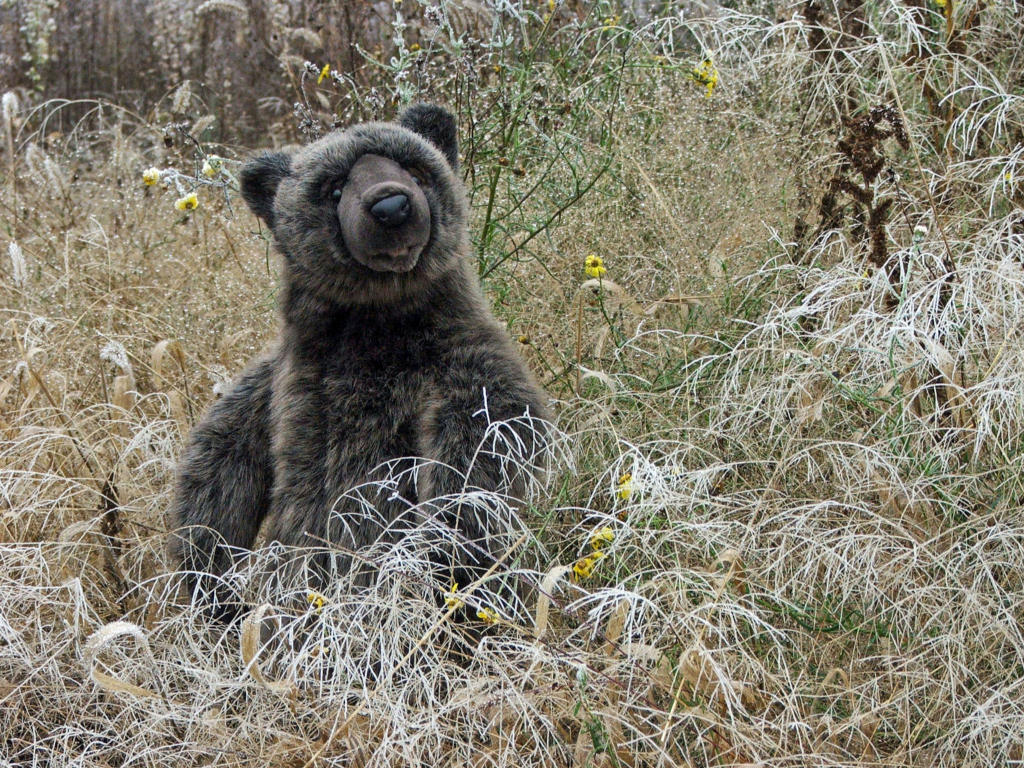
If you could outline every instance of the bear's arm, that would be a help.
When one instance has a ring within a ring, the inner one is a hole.
[[[231,389],[214,404],[195,428],[179,464],[171,514],[174,525],[179,528],[175,545],[191,593],[205,573],[222,574],[233,564],[238,549],[251,549],[268,508],[273,480],[270,427],[270,405],[275,358],[265,358],[250,365]],[[219,590],[216,599],[218,603],[228,602]]]
[[[478,489],[504,495],[513,507],[525,499],[526,485],[543,464],[548,414],[543,394],[500,330],[456,343],[445,364],[441,367],[432,401],[425,407],[420,435],[420,453],[428,461],[419,479],[419,497],[422,502]],[[469,503],[451,505],[441,501],[439,508],[446,509],[445,521],[461,535],[464,554],[455,558],[474,568],[485,567],[505,551],[511,526],[489,509]]]

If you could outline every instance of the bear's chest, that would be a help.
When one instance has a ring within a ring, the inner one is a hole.
[[[414,371],[350,364],[327,369],[321,378],[321,386],[324,426],[332,431],[342,431],[347,434],[361,433],[372,439],[376,435],[380,438],[397,430],[401,424],[415,420],[415,416],[430,390],[430,380],[425,371]]]
[[[322,355],[317,362],[323,421],[321,426],[331,435],[332,443],[346,443],[381,449],[377,459],[415,453],[415,434],[419,419],[434,388],[432,341],[420,329],[382,328],[367,325],[349,327],[331,337],[326,337]]]

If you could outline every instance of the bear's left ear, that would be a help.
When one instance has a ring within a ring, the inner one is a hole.
[[[291,167],[291,156],[284,152],[264,152],[249,160],[243,167],[240,176],[240,191],[252,211],[261,218],[272,228],[274,224],[273,207],[277,189],[282,179],[289,175]]]
[[[403,110],[398,120],[400,125],[413,131],[425,138],[442,152],[453,170],[458,171],[458,148],[456,119],[452,113],[440,106],[423,103],[416,103]]]

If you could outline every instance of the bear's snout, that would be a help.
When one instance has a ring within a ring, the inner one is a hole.
[[[392,159],[378,155],[364,155],[352,167],[345,182],[337,208],[342,237],[347,251],[355,261],[376,272],[408,272],[415,267],[430,238],[431,224],[430,208],[423,190],[411,173]]]

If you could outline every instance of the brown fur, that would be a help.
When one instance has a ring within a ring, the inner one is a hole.
[[[453,507],[430,503],[474,487],[521,496],[527,477],[510,470],[542,447],[543,435],[520,417],[545,418],[545,398],[486,303],[468,257],[467,206],[456,172],[457,153],[453,116],[438,107],[418,104],[405,112],[398,122],[358,125],[291,153],[266,153],[249,162],[242,172],[242,192],[251,208],[269,224],[284,259],[283,328],[276,350],[249,366],[231,391],[214,404],[193,432],[180,464],[171,514],[182,529],[179,551],[194,586],[227,570],[253,544],[262,525],[268,539],[297,547],[328,547],[333,554],[317,556],[316,571],[358,568],[359,549],[438,514],[437,564],[458,569],[463,582],[493,561],[500,524],[466,505]],[[507,420],[522,455],[502,455],[479,450],[492,421]],[[406,195],[411,208],[406,221],[382,225],[370,208],[380,196]],[[352,490],[372,480],[390,481],[389,491],[370,495],[375,514],[364,514]],[[232,610],[238,601],[221,585],[214,590],[219,610]],[[359,161],[372,155],[372,173],[350,173]],[[358,581],[368,583],[373,571],[367,568]]]

